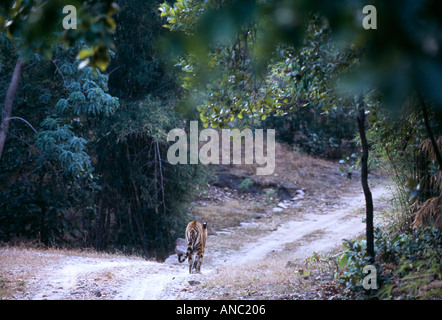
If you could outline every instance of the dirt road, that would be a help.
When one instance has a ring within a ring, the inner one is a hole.
[[[343,239],[350,239],[365,233],[365,224],[363,220],[365,213],[361,208],[364,208],[365,202],[363,193],[341,198],[339,203],[332,209],[325,212],[311,208],[310,212],[294,218],[281,225],[274,231],[254,242],[248,243],[230,256],[224,263],[246,263],[251,260],[256,259],[262,259],[271,252],[283,249],[287,244],[291,244],[298,259],[303,259],[315,252],[320,253],[325,253],[330,250],[341,244]],[[372,191],[374,200],[385,199],[388,194],[388,190],[384,187],[378,187]]]
[[[56,300],[61,299],[118,299],[122,300],[191,298],[196,289],[195,284],[200,284],[217,272],[232,265],[253,263],[254,259],[264,259],[270,254],[289,248],[296,259],[303,259],[314,252],[324,253],[341,244],[343,238],[352,238],[364,233],[364,196],[358,188],[354,188],[353,192],[337,199],[325,209],[309,202],[307,211],[302,214],[286,215],[284,219],[276,222],[271,216],[228,229],[209,237],[201,275],[188,274],[187,262],[179,265],[176,255],[172,255],[163,263],[148,261],[138,258],[116,257],[92,257],[30,251],[27,254],[27,260],[38,259],[45,262],[29,267],[25,265],[15,265],[8,273],[27,268],[31,275],[27,277],[21,290],[13,294],[12,299]],[[390,197],[389,192],[383,185],[371,188],[376,208],[382,209]],[[17,249],[0,249],[0,256],[8,254],[24,254]]]

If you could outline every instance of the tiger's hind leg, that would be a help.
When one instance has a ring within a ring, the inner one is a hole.
[[[198,251],[196,257],[197,255],[196,264],[196,271],[197,273],[201,273],[201,267],[203,260],[204,252],[203,248],[200,247]]]
[[[192,269],[194,266],[193,255],[188,255],[189,272],[190,275],[192,273]]]
[[[203,260],[203,255],[202,255],[198,256],[198,257],[196,261],[196,271],[197,273],[201,273],[201,267]]]

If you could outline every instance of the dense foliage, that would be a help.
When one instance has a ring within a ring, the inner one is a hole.
[[[280,44],[267,63],[260,59],[262,40],[259,35],[266,26],[265,22],[255,22],[239,27],[236,34],[225,33],[223,37],[210,39],[210,50],[205,58],[201,58],[198,45],[190,48],[185,55],[180,56],[176,65],[181,69],[181,83],[190,98],[191,104],[199,103],[197,109],[204,126],[218,127],[237,126],[278,128],[278,138],[282,141],[296,144],[308,153],[329,157],[340,158],[344,152],[349,152],[356,128],[355,121],[349,121],[348,110],[352,108],[344,99],[337,97],[333,90],[333,84],[339,74],[349,69],[357,60],[357,52],[348,48],[341,50],[332,43],[330,36],[330,28],[318,17],[312,14],[306,25],[305,37],[300,47]],[[166,3],[160,7],[161,15],[167,17],[168,24],[164,26],[177,33],[192,34],[199,24],[198,15],[216,5],[208,3],[192,3],[185,1],[177,1],[172,8]],[[189,12],[189,6],[200,9]],[[223,11],[218,9],[221,16]]]
[[[425,204],[440,199],[442,178],[442,174],[427,132],[421,110],[417,109],[414,105],[419,102],[415,99],[410,98],[406,104],[401,108],[400,113],[393,113],[382,110],[375,110],[371,116],[372,126],[369,132],[369,137],[373,146],[373,166],[382,166],[391,173],[397,195],[395,201],[399,210],[403,214],[391,220],[391,225],[402,231],[409,229],[414,220],[419,225],[442,227],[442,221],[436,210],[431,210]],[[440,151],[442,148],[441,138],[442,131],[433,108],[430,108],[431,129],[438,138],[437,144]]]
[[[88,193],[93,194],[97,187],[93,173],[91,158],[87,151],[87,143],[94,138],[92,128],[101,120],[112,115],[119,106],[118,99],[107,94],[107,76],[93,72],[89,66],[79,70],[77,67],[79,63],[75,58],[78,46],[68,51],[58,50],[51,60],[42,59],[36,55],[23,74],[23,88],[16,98],[15,120],[10,129],[8,140],[1,164],[1,200],[2,204],[1,221],[1,239],[8,240],[15,236],[24,236],[38,239],[45,243],[57,243],[65,232],[72,232],[74,226],[68,223],[68,216],[70,212],[83,208],[81,216],[93,213],[93,202]],[[5,51],[10,50],[14,53],[13,42],[4,39]],[[2,81],[7,83],[10,69],[5,67]]]
[[[83,44],[73,45],[67,49],[54,45],[50,59],[38,53],[25,61],[19,89],[15,97],[8,137],[0,164],[0,241],[22,239],[37,240],[43,244],[93,247],[97,249],[129,251],[162,258],[172,248],[178,232],[182,232],[188,219],[186,205],[204,177],[201,169],[196,166],[171,166],[166,158],[168,144],[166,138],[169,130],[183,126],[184,119],[172,109],[178,95],[172,74],[166,72],[165,65],[157,53],[156,42],[162,30],[160,18],[156,12],[157,2],[138,1],[137,7],[131,0],[117,2],[122,10],[116,16],[118,36],[113,40],[115,47],[108,53],[115,57],[106,74],[92,67],[85,66],[77,57],[89,55],[94,49]],[[9,39],[1,33],[2,87],[7,89],[23,37]],[[6,90],[0,94],[5,97]]]
[[[73,1],[59,0],[51,0],[47,1],[39,0],[23,1],[5,0],[0,3],[0,19],[1,31],[11,39],[17,40],[25,61],[31,58],[35,52],[46,58],[50,58],[54,53],[57,47],[55,44],[67,47],[74,46],[80,43],[86,43],[89,47],[80,53],[79,57],[84,63],[104,71],[110,62],[110,55],[107,50],[112,47],[112,36],[116,27],[113,16],[118,10],[118,6],[113,0],[95,0],[87,1],[77,0]],[[67,17],[67,13],[63,10],[66,5],[75,5],[77,22],[76,28],[63,29],[62,20]]]
[[[442,277],[442,270],[439,265],[442,258],[442,234],[440,229],[434,228],[427,228],[391,234],[380,229],[376,230],[376,240],[375,247],[377,258],[375,265],[377,272],[377,289],[363,289],[362,280],[368,275],[362,272],[363,268],[369,263],[368,258],[365,253],[366,240],[351,240],[344,243],[346,249],[341,255],[337,263],[339,270],[339,281],[342,285],[345,292],[354,298],[385,299],[415,299],[442,298],[442,293],[438,287],[431,287],[430,283],[435,280],[440,281]]]

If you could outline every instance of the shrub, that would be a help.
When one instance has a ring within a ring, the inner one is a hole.
[[[250,186],[254,184],[253,180],[249,178],[245,178],[238,186],[239,191],[243,193],[247,192]]]
[[[423,299],[431,297],[442,298],[442,289],[431,285],[433,281],[442,279],[441,261],[442,257],[442,233],[440,229],[432,228],[418,229],[402,233],[388,234],[378,228],[375,231],[375,243],[376,261],[371,264],[366,254],[365,240],[344,241],[346,249],[336,262],[340,270],[339,283],[344,286],[345,292],[355,298],[408,299]],[[364,267],[369,264],[375,265],[377,272],[378,290],[365,290],[362,285],[362,281],[366,275],[362,271]]]

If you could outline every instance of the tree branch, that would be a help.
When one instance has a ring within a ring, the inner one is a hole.
[[[20,78],[24,65],[22,61],[22,57],[20,56],[17,61],[14,70],[8,90],[5,98],[4,107],[2,113],[2,118],[0,126],[0,160],[2,155],[2,154],[6,139],[7,133],[8,133],[10,117],[13,103],[14,99],[18,86]]]
[[[37,135],[38,133],[34,127],[26,120],[20,117],[10,117],[9,120],[17,119],[22,121],[26,123]]]

